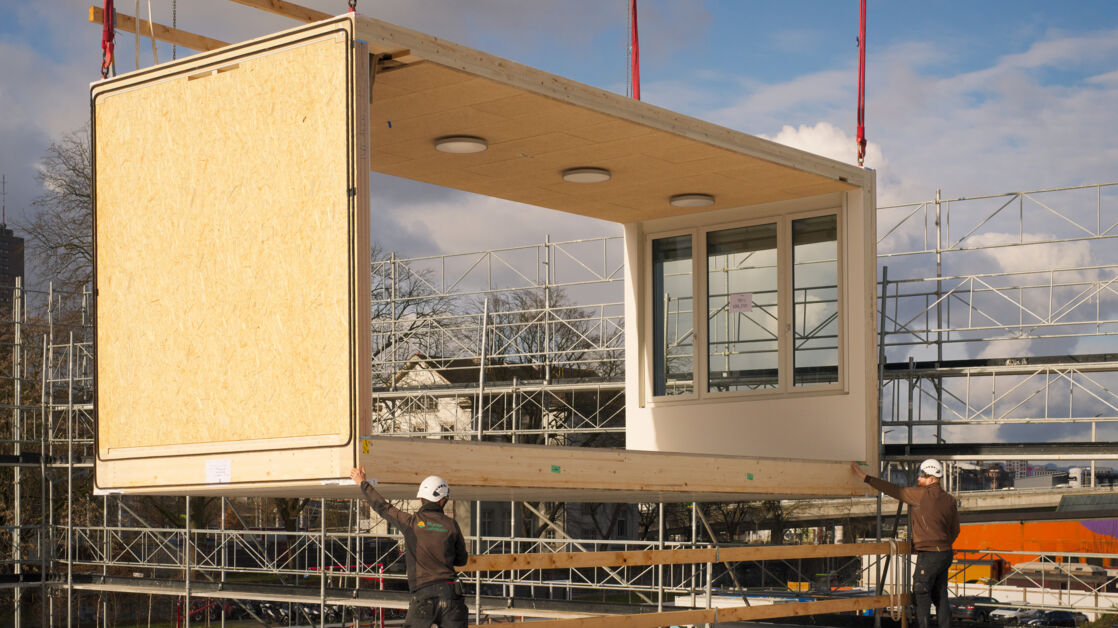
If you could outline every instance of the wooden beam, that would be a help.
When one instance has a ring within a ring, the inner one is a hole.
[[[202,52],[224,47],[230,45],[225,42],[163,25],[158,23],[150,23],[117,11],[114,26],[116,30],[137,34],[143,37],[152,37],[154,29],[154,39],[193,50]],[[104,24],[105,18],[103,9],[95,6],[89,6],[89,23]]]
[[[335,16],[283,0],[231,0],[233,2],[304,22],[315,22],[330,18]]]
[[[471,556],[468,563],[459,570],[466,572],[486,571],[619,566],[634,566],[720,562],[738,562],[889,554],[892,548],[888,542],[867,543],[814,545],[780,545],[678,550],[619,551],[611,552],[580,552],[535,554],[499,554]],[[909,542],[900,542],[895,544],[895,552],[903,554],[911,553]]]
[[[230,0],[236,3],[304,22],[316,22],[334,17],[333,15],[306,7],[284,0]],[[391,60],[403,65],[420,62],[422,58],[411,54],[407,47],[376,45],[369,45],[370,52],[379,55],[388,55]]]
[[[889,595],[832,599],[819,601],[704,609],[693,609],[652,613],[642,613],[622,615],[613,615],[532,622],[532,628],[611,628],[615,626],[625,626],[629,628],[656,628],[663,626],[741,621],[754,621],[767,619],[846,612],[874,608],[884,608],[894,604],[907,605],[911,599],[907,593],[895,597]]]

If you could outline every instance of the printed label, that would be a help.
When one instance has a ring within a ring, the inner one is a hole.
[[[223,484],[231,482],[231,459],[215,459],[206,461],[205,466],[206,484]]]
[[[729,295],[729,307],[731,313],[740,313],[751,312],[753,308],[753,296],[750,291],[745,293],[734,293]]]

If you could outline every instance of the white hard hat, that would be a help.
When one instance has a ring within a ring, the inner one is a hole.
[[[920,471],[925,475],[937,478],[943,478],[943,465],[937,459],[925,459],[920,465]]]
[[[434,502],[438,501],[449,496],[449,487],[446,481],[441,477],[432,475],[424,479],[419,486],[417,493],[417,497]]]

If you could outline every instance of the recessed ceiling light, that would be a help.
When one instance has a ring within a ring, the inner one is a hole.
[[[712,205],[715,201],[714,195],[702,193],[689,193],[671,196],[669,201],[672,206],[692,208],[693,207],[704,207]]]
[[[595,183],[604,182],[610,180],[611,174],[609,170],[601,168],[590,167],[569,168],[561,173],[564,181],[576,183]]]
[[[473,136],[446,136],[435,139],[434,144],[436,150],[447,153],[462,154],[478,153],[484,151],[488,148],[488,144],[486,140],[482,138]]]

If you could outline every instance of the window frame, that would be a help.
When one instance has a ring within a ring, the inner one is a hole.
[[[734,399],[757,399],[842,394],[848,393],[846,308],[847,302],[845,205],[845,198],[838,206],[760,216],[646,233],[643,254],[645,270],[643,280],[645,296],[642,300],[644,306],[642,344],[642,379],[645,383],[643,402],[651,406],[681,403],[719,403]],[[707,236],[711,232],[773,223],[777,225],[778,345],[778,383],[776,387],[753,390],[709,391],[709,306]],[[792,221],[834,214],[836,221],[836,243],[837,355],[838,377],[836,382],[827,384],[794,385],[794,247],[792,241]],[[655,348],[653,341],[652,313],[653,285],[652,253],[654,240],[690,234],[692,246],[692,327],[695,339],[692,346],[693,388],[691,393],[684,395],[654,395]]]

